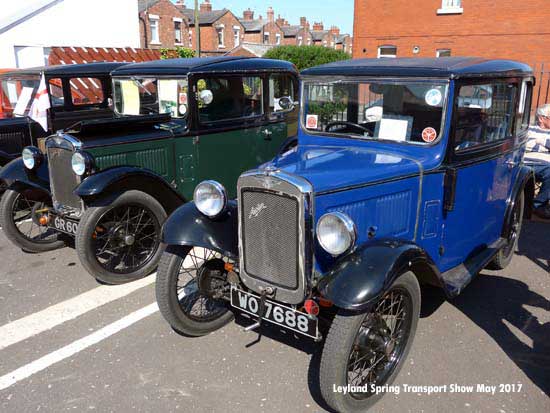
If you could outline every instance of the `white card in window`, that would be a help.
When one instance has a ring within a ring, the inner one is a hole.
[[[13,112],[15,115],[19,115],[21,116],[25,115],[25,113],[34,90],[32,87],[23,87]]]
[[[380,125],[378,131],[378,138],[382,139],[398,141],[406,141],[409,127],[409,120],[394,119],[390,119],[384,118],[380,121]]]
[[[120,80],[122,98],[123,102],[122,113],[125,115],[140,115],[140,99],[138,86],[131,80]]]

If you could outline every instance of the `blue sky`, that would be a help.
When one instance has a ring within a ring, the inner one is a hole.
[[[307,16],[310,22],[319,21],[323,21],[325,27],[329,27],[334,24],[340,27],[342,31],[347,33],[352,34],[353,26],[354,0],[250,0],[211,0],[214,9],[228,8],[234,12],[238,17],[242,17],[242,12],[248,8],[256,11],[255,17],[261,14],[265,19],[267,9],[270,5],[274,8],[276,17],[279,13],[292,24],[298,24],[300,16]],[[187,7],[193,7],[195,0],[185,0]]]

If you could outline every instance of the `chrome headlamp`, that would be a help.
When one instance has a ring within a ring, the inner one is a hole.
[[[82,176],[91,171],[94,165],[94,161],[92,156],[86,152],[78,151],[73,154],[71,161],[72,171],[78,176]]]
[[[22,154],[22,159],[25,167],[30,170],[34,170],[38,168],[43,160],[43,156],[39,149],[33,146],[28,146],[23,149]]]
[[[317,239],[322,248],[330,254],[334,256],[338,256],[350,250],[355,244],[357,231],[354,223],[348,215],[340,212],[334,212],[323,215],[319,220],[317,226]]]
[[[194,192],[194,201],[197,208],[201,213],[211,218],[218,216],[225,210],[227,203],[227,197],[225,188],[218,182],[209,180],[201,183],[197,186]]]

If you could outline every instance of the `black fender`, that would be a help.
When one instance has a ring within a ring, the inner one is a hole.
[[[0,168],[7,164],[14,159],[14,156],[11,155],[5,152],[0,150]]]
[[[100,198],[114,194],[131,190],[138,190],[147,193],[159,201],[163,206],[168,214],[169,214],[187,201],[163,178],[163,177],[147,169],[135,167],[124,166],[110,168],[91,175],[84,179],[78,187],[74,190],[74,194],[86,200]]]
[[[238,249],[238,213],[236,201],[229,201],[225,212],[220,216],[214,219],[209,218],[204,215],[198,210],[193,202],[188,203],[180,207],[168,218],[163,227],[161,241],[169,246],[192,246],[201,247],[213,250],[233,259],[238,259],[239,254]]]
[[[0,169],[0,182],[2,182],[9,188],[18,190],[31,189],[38,189],[45,192],[51,197],[51,193],[47,160],[44,159],[36,171],[30,171],[25,167],[21,158],[16,158]]]
[[[507,202],[507,207],[504,219],[502,234],[503,238],[507,239],[511,228],[512,218],[512,214],[518,195],[523,191],[525,195],[524,218],[531,218],[534,197],[535,185],[535,179],[534,170],[530,167],[526,165],[521,165],[519,172]]]
[[[320,280],[317,287],[322,296],[340,308],[353,311],[366,311],[372,303],[385,292],[400,275],[407,271],[414,272],[420,282],[441,285],[439,281],[440,274],[432,260],[422,248],[409,241],[382,240],[367,244],[338,260],[332,269],[327,272]]]

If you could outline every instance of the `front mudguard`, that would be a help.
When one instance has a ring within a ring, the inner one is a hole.
[[[38,189],[45,192],[50,196],[51,196],[47,159],[44,159],[36,171],[30,171],[25,167],[21,158],[18,158],[11,161],[0,170],[0,182],[4,183],[8,188],[20,191],[27,189]]]
[[[223,255],[236,260],[239,256],[238,249],[238,214],[236,201],[229,201],[226,210],[219,218],[211,219],[200,213],[193,202],[187,203],[179,208],[168,218],[163,227],[162,236],[162,242],[169,246],[182,246],[201,247],[216,251]]]
[[[319,282],[317,287],[322,296],[330,301],[337,307],[348,310],[361,312],[367,310],[373,302],[385,292],[401,274],[407,271],[413,271],[418,278],[422,281],[439,284],[439,272],[431,259],[425,251],[415,244],[407,241],[382,240],[361,247],[336,262],[333,268],[324,275]]]

